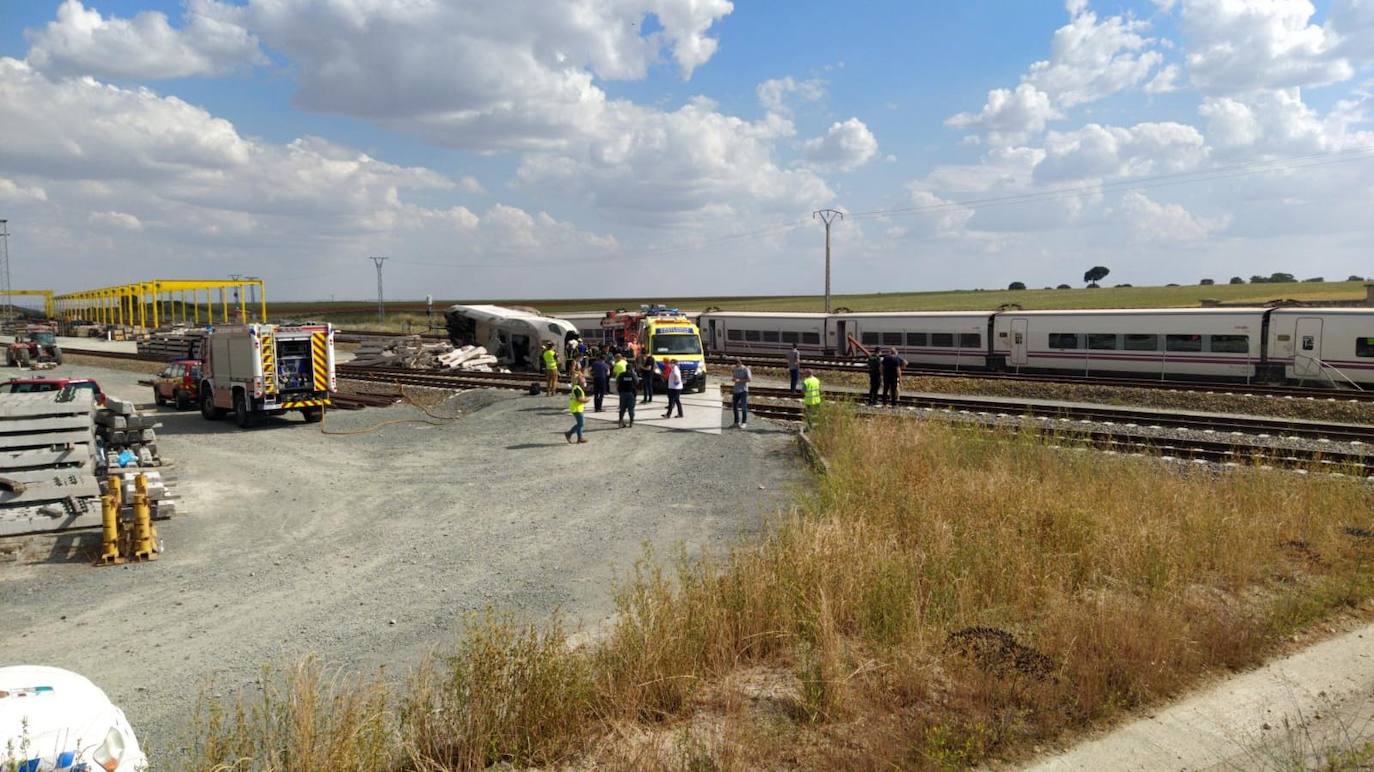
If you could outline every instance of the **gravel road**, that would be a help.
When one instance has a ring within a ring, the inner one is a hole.
[[[206,423],[197,413],[161,412],[160,452],[175,462],[185,514],[159,526],[167,551],[157,563],[94,569],[82,551],[92,543],[31,536],[16,562],[0,563],[0,603],[7,615],[0,634],[4,663],[50,664],[82,672],[107,690],[161,760],[171,759],[186,742],[191,710],[202,687],[221,695],[255,683],[263,665],[288,666],[314,652],[327,664],[351,669],[403,671],[431,647],[452,643],[464,614],[493,606],[538,619],[559,608],[577,622],[594,628],[612,612],[609,591],[616,571],[623,575],[649,543],[660,556],[726,545],[757,530],[761,516],[787,506],[796,490],[807,483],[790,432],[769,422],[717,435],[589,422],[588,446],[568,446],[560,435],[568,423],[562,400],[487,390],[457,394],[432,411],[462,418],[437,425],[398,423],[367,433],[330,437],[292,415],[244,433],[227,422]],[[136,372],[69,363],[56,373],[98,377],[109,392],[145,403],[151,395]],[[356,430],[424,414],[408,405],[329,414],[328,431]]]

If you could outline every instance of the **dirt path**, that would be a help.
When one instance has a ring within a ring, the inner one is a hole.
[[[1243,674],[1221,681],[1145,718],[1139,719],[1030,767],[1041,772],[1069,770],[1207,770],[1319,768],[1325,754],[1358,745],[1374,737],[1374,625],[1365,625]]]
[[[288,666],[313,653],[329,666],[403,674],[428,648],[453,642],[466,614],[492,606],[537,620],[561,608],[573,623],[595,624],[610,613],[612,574],[628,572],[647,544],[669,560],[680,545],[691,551],[730,544],[758,529],[760,515],[787,505],[796,486],[805,482],[790,432],[763,422],[745,431],[713,435],[637,426],[627,431],[593,421],[585,447],[565,444],[565,400],[477,390],[460,395],[435,411],[464,417],[436,426],[407,422],[360,435],[326,436],[294,415],[245,432],[226,422],[206,422],[196,413],[161,412],[160,450],[175,462],[186,514],[159,526],[168,552],[154,564],[92,569],[79,546],[38,539],[23,562],[0,564],[0,652],[5,662],[59,665],[89,676],[124,708],[146,746],[173,755],[184,744],[197,694],[212,681],[220,695],[255,686],[264,665]],[[69,364],[61,371],[98,376],[109,392],[146,403],[152,392],[134,384],[141,374]],[[409,406],[329,414],[330,430],[358,429],[420,414]]]

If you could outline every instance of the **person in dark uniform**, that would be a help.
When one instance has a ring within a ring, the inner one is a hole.
[[[881,361],[883,388],[883,403],[895,407],[898,401],[899,382],[902,369],[907,364],[906,360],[898,355],[894,349],[888,349],[886,354],[882,357]]]
[[[869,379],[868,405],[873,406],[878,402],[880,387],[882,382],[882,354],[876,349],[870,352],[866,361]]]
[[[597,352],[590,366],[593,384],[593,403],[595,412],[602,412],[604,399],[610,388],[610,378],[611,366],[606,359]]]

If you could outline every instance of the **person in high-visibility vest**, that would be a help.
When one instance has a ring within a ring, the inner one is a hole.
[[[584,412],[586,403],[590,401],[585,391],[585,378],[581,372],[573,374],[570,396],[568,406],[569,412],[574,416],[574,426],[565,433],[565,438],[569,443],[573,443],[573,434],[577,437],[576,442],[583,445],[587,442],[583,437],[585,417]]]
[[[612,378],[617,378],[626,371],[628,364],[622,352],[616,352],[614,359],[611,375]]]
[[[542,359],[545,368],[546,382],[546,394],[555,396],[558,386],[559,375],[558,370],[557,355],[551,343],[545,343]]]
[[[807,370],[802,384],[803,388],[803,395],[804,412],[807,428],[814,428],[819,412],[822,401],[821,383],[811,370]]]

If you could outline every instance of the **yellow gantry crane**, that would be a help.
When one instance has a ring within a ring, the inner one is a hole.
[[[221,324],[231,322],[231,305],[238,321],[253,321],[251,315],[256,311],[258,321],[265,321],[267,313],[264,282],[256,277],[224,280],[159,279],[64,294],[51,298],[57,317],[67,320],[84,320],[96,323],[144,328],[157,328],[163,324],[186,323],[215,323],[218,309]],[[50,307],[49,316],[55,315]]]
[[[0,297],[7,296],[41,296],[44,300],[44,313],[47,318],[53,318],[54,314],[54,294],[52,290],[36,290],[12,289],[7,291],[0,291]]]

